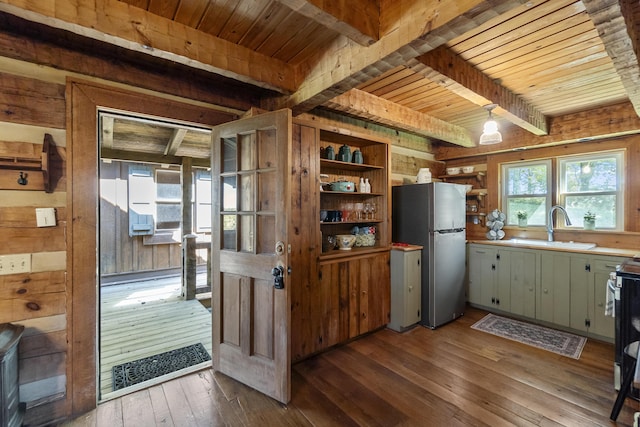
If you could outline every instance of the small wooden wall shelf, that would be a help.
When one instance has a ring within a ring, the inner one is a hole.
[[[39,155],[31,150],[21,150],[18,148],[27,145],[37,146],[37,144],[11,143],[3,144],[0,148],[0,189],[19,190],[43,190],[50,194],[53,190],[51,180],[51,157],[55,150],[55,144],[50,134],[45,134],[41,152]]]

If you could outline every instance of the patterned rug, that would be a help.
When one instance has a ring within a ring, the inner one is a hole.
[[[174,350],[115,366],[112,368],[113,378],[113,391],[117,390],[173,372],[191,366],[210,360],[211,357],[201,343],[200,343]]]
[[[568,357],[575,359],[579,359],[583,348],[586,342],[586,338],[569,333],[556,330],[524,322],[506,318],[491,314],[489,314],[482,319],[471,326],[471,328],[549,351]]]

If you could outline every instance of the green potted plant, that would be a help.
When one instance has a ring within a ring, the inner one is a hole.
[[[526,211],[522,210],[518,210],[516,213],[518,220],[518,225],[521,227],[526,227],[528,222],[528,214]]]
[[[590,211],[588,211],[584,214],[583,221],[583,225],[584,229],[589,230],[594,230],[595,226],[596,214]]]

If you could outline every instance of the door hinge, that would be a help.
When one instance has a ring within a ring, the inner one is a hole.
[[[495,264],[492,264],[492,268],[491,266],[492,270],[493,270],[497,269],[496,268]]]
[[[590,326],[590,319],[585,319],[585,327],[590,328],[591,324]]]
[[[496,255],[496,259],[499,260],[500,260],[500,255],[498,252]]]
[[[590,268],[590,264],[586,264],[585,267],[585,271],[589,272],[591,271]]]

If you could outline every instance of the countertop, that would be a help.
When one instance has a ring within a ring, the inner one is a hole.
[[[515,248],[520,248],[557,251],[563,252],[582,253],[589,254],[635,258],[640,258],[640,249],[632,249],[612,248],[596,246],[590,249],[574,249],[562,247],[550,247],[534,245],[528,245],[522,242],[516,243],[510,242],[509,238],[502,240],[468,240],[467,243],[483,244],[490,245],[503,246]]]

